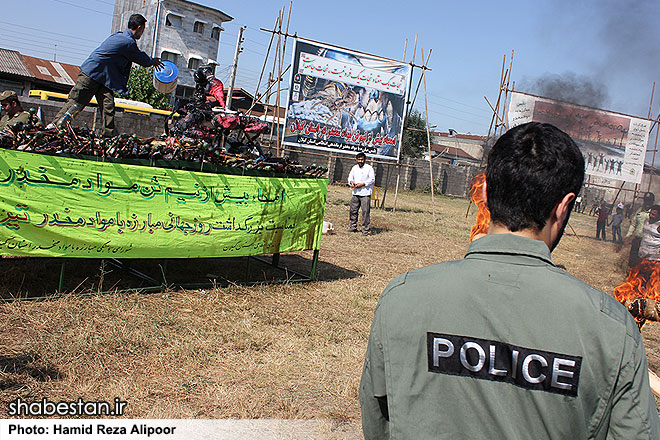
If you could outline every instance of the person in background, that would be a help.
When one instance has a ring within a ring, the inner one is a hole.
[[[28,111],[24,111],[15,91],[5,90],[0,96],[0,103],[3,115],[0,119],[0,129],[8,128],[12,129],[18,125],[19,123],[21,127],[31,123],[35,125],[40,125],[41,122],[36,115],[31,115]]]
[[[618,243],[623,243],[621,232],[621,224],[623,221],[623,204],[619,203],[616,209],[616,213],[612,215],[610,223],[612,227],[612,241]]]
[[[575,202],[574,211],[576,212],[580,212],[582,201],[582,196],[580,195],[578,195]]]
[[[606,226],[608,222],[609,210],[606,203],[603,200],[596,212],[597,216],[597,225],[596,237],[599,241],[602,233],[602,240],[606,241]]]
[[[642,238],[639,249],[639,255],[640,259],[645,259],[651,261],[655,261],[660,260],[660,205],[652,205],[648,212],[648,217],[643,226]]]
[[[352,167],[348,177],[348,183],[350,188],[352,188],[352,197],[350,202],[349,215],[349,232],[357,232],[358,210],[362,209],[362,235],[368,235],[370,230],[370,212],[371,196],[375,179],[375,173],[372,167],[366,163],[366,155],[361,152],[356,155],[356,160],[357,164]]]
[[[649,216],[649,211],[655,200],[655,194],[648,192],[644,194],[641,207],[636,211],[632,217],[630,226],[624,241],[625,244],[630,244],[631,247],[629,255],[629,267],[634,267],[640,263],[639,252],[639,248],[642,238],[644,225]]]
[[[569,136],[552,125],[533,122],[515,127],[499,138],[489,153],[483,197],[492,216],[487,235],[472,242],[463,260],[442,263],[407,272],[392,280],[379,299],[370,332],[359,391],[364,439],[605,439],[648,440],[660,438],[660,421],[651,391],[643,341],[631,314],[613,297],[597,290],[558,268],[550,257],[562,237],[584,177],[584,160],[577,145]]]
[[[95,49],[83,63],[76,83],[69,93],[67,102],[57,114],[54,120],[47,128],[53,128],[61,126],[77,116],[95,95],[98,107],[102,106],[103,136],[110,137],[117,135],[114,116],[115,112],[114,96],[113,92],[124,94],[128,93],[127,84],[133,62],[145,67],[154,66],[159,69],[162,65],[160,58],[152,58],[138,48],[137,42],[144,33],[147,21],[141,14],[132,14],[129,19],[127,30],[110,35],[99,47]]]

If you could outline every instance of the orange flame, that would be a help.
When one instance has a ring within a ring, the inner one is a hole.
[[[640,328],[647,319],[639,314],[641,313],[634,313],[633,308],[639,299],[652,300],[656,301],[660,300],[660,261],[652,261],[644,259],[641,263],[631,268],[630,272],[625,282],[624,282],[614,289],[614,297],[631,311],[637,323]]]
[[[485,171],[484,171],[475,176],[472,182],[472,186],[470,192],[470,197],[472,201],[478,208],[478,210],[475,224],[471,227],[470,242],[478,238],[479,238],[487,233],[490,220],[490,213],[483,198],[483,194],[482,190],[486,180]]]

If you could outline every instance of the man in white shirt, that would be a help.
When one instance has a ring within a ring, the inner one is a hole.
[[[644,224],[643,229],[642,238],[639,249],[639,257],[645,259],[653,261],[660,260],[660,205],[653,205],[650,209],[648,219]]]
[[[357,164],[353,166],[348,177],[348,183],[352,190],[352,198],[350,204],[350,212],[349,219],[350,221],[349,232],[357,232],[358,210],[362,208],[362,235],[368,235],[370,230],[370,200],[375,180],[375,174],[373,169],[370,165],[366,164],[366,155],[360,152],[356,156]]]

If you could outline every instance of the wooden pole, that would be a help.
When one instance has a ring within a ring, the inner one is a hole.
[[[270,89],[270,84],[273,80],[275,75],[275,71],[277,60],[279,54],[280,48],[280,34],[278,34],[278,39],[276,47],[275,54],[273,61],[271,72],[269,76],[269,87]],[[275,128],[275,116],[280,112],[276,109],[273,113],[273,122],[271,125],[271,130],[270,134],[271,146],[272,148],[272,143],[273,135]],[[276,23],[276,28],[278,24],[281,29],[282,11],[280,9]],[[270,106],[270,96],[267,101]],[[273,32],[275,33],[278,31],[274,28]],[[279,150],[277,154],[279,157]],[[277,144],[276,147],[277,150]]]
[[[655,85],[655,80],[652,85],[651,97],[649,106],[648,115],[648,119],[651,119],[652,117],[652,107],[654,95]]]
[[[293,1],[291,0],[290,3],[289,8],[285,33],[284,42],[282,49],[282,57],[284,57],[286,48],[286,42],[288,35],[290,21],[292,6]]]
[[[283,134],[280,128],[280,105],[281,83],[282,61],[282,57],[280,52],[281,44],[281,34],[284,10],[284,6],[281,12],[281,17],[278,29],[279,32],[278,37],[278,42],[277,49],[278,47],[277,60],[278,70],[277,85],[276,108],[276,114],[275,118],[277,126],[277,144],[276,155],[280,156],[281,143],[281,139]]]
[[[416,33],[415,38],[412,60],[411,63],[412,68],[411,69],[411,80],[408,93],[409,107],[407,114],[409,116],[411,111],[414,104],[415,99],[414,98],[411,102],[410,99],[410,93],[412,90],[412,75],[413,69],[415,65],[415,61],[417,41],[417,35]],[[416,98],[417,90],[420,90],[419,89],[421,82],[422,79],[420,75],[418,84],[416,89],[415,96]]]
[[[426,70],[422,68],[422,74],[424,86],[424,95],[426,118],[426,127],[428,148],[431,186],[432,210],[433,222],[436,218],[435,213],[434,188],[433,171],[432,159],[431,142],[428,111],[427,94],[426,80],[425,75]],[[425,67],[429,57],[430,59],[431,50],[429,50],[428,57],[425,61],[423,46],[421,49],[422,63]]]
[[[497,130],[499,125],[496,121],[496,119],[500,121],[503,125],[504,123],[503,119],[500,118],[499,113],[499,108],[502,94],[503,90],[503,86],[505,82],[505,71],[506,53],[503,57],[499,87],[498,98],[494,108],[485,95],[484,97],[486,101],[493,111],[493,114],[489,128],[487,136],[487,142],[489,142],[491,135],[491,131],[493,132],[493,136],[496,136]],[[470,198],[466,212],[465,217],[467,218],[469,214],[472,203],[472,199]],[[480,161],[480,168],[483,164],[484,157],[482,153],[482,157]]]
[[[505,63],[506,59],[506,53],[503,58],[502,68],[501,73],[500,83],[498,95],[498,99],[496,105],[496,109],[499,109],[499,105],[502,89],[502,84],[504,76]],[[490,137],[491,129],[493,128],[493,124],[495,121],[496,114],[498,114],[500,110],[496,110],[496,111],[491,119],[491,122],[489,128],[487,137],[489,138]],[[496,130],[497,126],[495,126]]]
[[[397,211],[396,210],[396,206],[397,202],[398,192],[400,181],[400,170],[401,166],[400,161],[402,145],[401,144],[399,155],[397,162],[397,177],[396,182],[394,199],[393,208],[393,212]],[[404,45],[403,60],[405,63],[408,39],[406,39]],[[403,126],[405,127],[406,120],[408,111],[404,115]],[[411,81],[412,79],[412,66],[411,68]],[[410,86],[409,88],[409,94],[410,92]],[[408,100],[410,97],[408,94]],[[412,81],[409,83],[412,84]]]
[[[657,148],[658,138],[658,134],[660,131],[656,123],[656,135],[653,153],[651,166],[655,168],[655,160]],[[655,81],[653,83],[650,102],[648,115],[650,120],[652,117],[652,106],[654,95],[655,85]],[[653,172],[651,172],[649,176],[649,182],[647,192],[650,192],[653,178]]]
[[[511,76],[512,66],[514,51],[512,50],[510,61],[510,65],[508,70],[508,74],[506,77],[506,83],[504,88],[505,92],[503,109],[502,114],[502,132],[506,131],[506,121],[508,120],[507,115],[508,104],[509,90],[509,85]]]
[[[250,110],[253,108],[258,98],[260,84],[262,80],[265,70],[272,45],[274,38],[275,34],[276,33],[272,32],[266,55],[264,61],[260,75],[255,92]],[[275,24],[273,28],[275,29],[277,25],[277,18]]]
[[[283,73],[282,68],[283,59],[285,55],[286,51],[286,43],[288,35],[292,5],[293,1],[291,0],[288,13],[285,34],[282,46],[282,51],[279,58],[278,75],[278,94],[277,98],[278,106],[277,120],[278,132],[278,143],[277,154],[279,157],[282,146],[284,133],[284,127],[280,128],[279,120],[281,104],[280,99],[281,101],[281,82]]]

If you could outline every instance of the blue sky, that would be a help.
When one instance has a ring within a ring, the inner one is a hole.
[[[507,68],[512,49],[514,53],[512,76],[516,90],[540,93],[536,80],[552,77],[568,79],[567,85],[580,85],[579,90],[587,90],[590,99],[597,95],[599,107],[635,116],[647,117],[653,81],[660,80],[660,28],[653,23],[660,15],[660,2],[623,0],[527,1],[512,0],[507,2],[481,1],[357,1],[336,0],[329,2],[295,0],[291,14],[290,31],[303,37],[394,59],[402,59],[405,42],[408,38],[407,62],[411,58],[414,39],[418,36],[417,63],[422,46],[427,53],[432,48],[427,77],[429,120],[439,130],[455,129],[462,133],[486,135],[492,115],[484,96],[494,103],[497,97],[503,55],[507,55]],[[25,54],[50,59],[56,50],[58,61],[79,65],[110,32],[114,0],[22,0],[4,2],[0,23],[0,47],[17,50]],[[273,0],[234,1],[201,0],[201,4],[221,10],[235,19],[225,26],[220,43],[217,76],[227,83],[239,26],[247,26],[236,85],[254,93],[271,35],[258,29],[271,28],[280,8],[289,5],[289,1]],[[652,107],[654,117],[660,110],[659,89]],[[421,92],[414,106],[424,112],[424,101]],[[289,46],[285,60],[288,65],[291,52]]]

